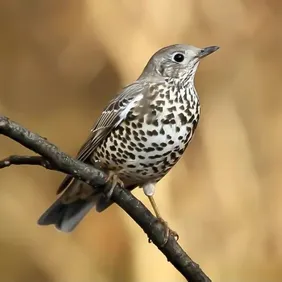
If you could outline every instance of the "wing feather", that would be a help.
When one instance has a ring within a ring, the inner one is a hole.
[[[116,127],[125,119],[129,112],[135,104],[137,102],[141,100],[146,92],[148,87],[146,83],[142,82],[136,82],[129,85],[122,90],[117,97],[110,101],[109,105],[105,108],[100,117],[92,129],[90,134],[85,143],[83,144],[76,157],[79,160],[86,162],[87,160],[99,145],[108,135],[112,129]],[[73,177],[68,175],[63,181],[58,189],[57,194],[61,193],[64,190],[72,183]]]

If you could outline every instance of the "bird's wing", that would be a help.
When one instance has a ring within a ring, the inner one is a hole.
[[[110,101],[109,105],[105,108],[100,117],[92,129],[90,134],[87,140],[83,145],[79,151],[76,157],[79,160],[85,162],[94,151],[101,142],[106,138],[108,134],[124,120],[129,112],[136,103],[142,99],[144,94],[148,92],[148,87],[146,83],[142,82],[136,82],[127,86],[121,91],[117,97]],[[72,176],[67,176],[63,181],[58,189],[57,194],[61,193],[72,182],[73,178]]]

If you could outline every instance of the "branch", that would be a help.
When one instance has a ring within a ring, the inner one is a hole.
[[[40,156],[21,156],[14,155],[7,157],[7,158],[0,161],[0,169],[11,166],[12,165],[33,165],[42,166],[47,169],[53,169],[49,162],[44,158]]]
[[[57,147],[49,142],[44,138],[28,130],[4,116],[0,116],[0,134],[4,135],[14,140],[27,148],[41,156],[12,156],[0,161],[0,169],[12,165],[38,165],[50,169],[62,172],[73,176],[84,181],[97,189],[98,188],[106,185],[107,174],[89,165],[72,158],[58,149]],[[173,236],[170,236],[167,243],[163,246],[165,230],[163,225],[156,219],[148,209],[127,190],[120,187],[116,186],[111,197],[112,200],[117,204],[142,228],[149,238],[184,277],[190,282],[212,282],[194,261],[188,256],[177,242]]]

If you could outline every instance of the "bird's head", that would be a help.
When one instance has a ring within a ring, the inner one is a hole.
[[[187,81],[193,81],[198,66],[201,59],[205,57],[219,49],[219,46],[212,46],[203,48],[199,48],[189,45],[185,45],[180,44],[176,45],[172,45],[161,49],[154,54],[149,61],[146,66],[141,76],[141,77],[156,76],[174,78]]]

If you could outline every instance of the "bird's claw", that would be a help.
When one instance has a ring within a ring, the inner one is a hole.
[[[116,186],[119,185],[122,187],[124,187],[124,183],[120,179],[116,173],[112,171],[109,171],[108,173],[108,177],[106,181],[106,183],[111,182],[110,185],[111,185],[109,190],[106,194],[107,199],[110,199]]]
[[[180,240],[179,239],[179,236],[177,232],[169,228],[168,223],[161,218],[158,218],[159,223],[160,223],[165,227],[165,231],[164,240],[161,246],[162,247],[164,247],[167,243],[170,236],[173,236],[176,241]],[[148,239],[148,243],[151,243],[152,241],[149,237]]]

